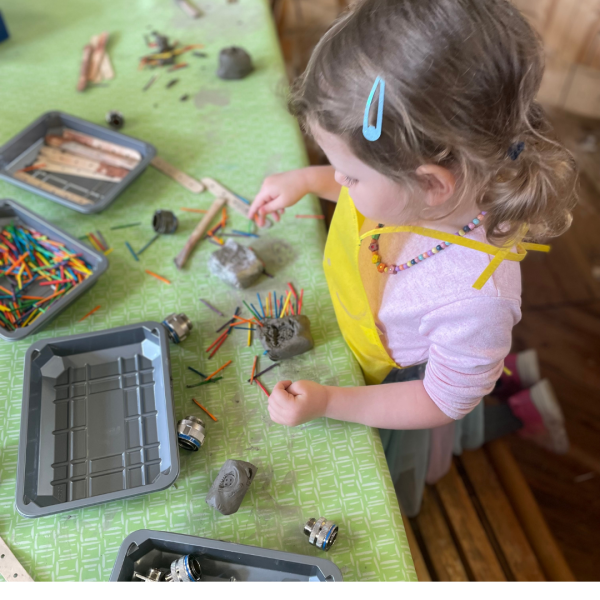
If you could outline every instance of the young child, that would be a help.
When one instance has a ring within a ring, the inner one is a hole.
[[[528,250],[548,250],[522,241],[559,235],[569,227],[575,201],[575,169],[571,155],[555,141],[542,110],[534,100],[543,72],[542,50],[535,34],[519,12],[507,0],[359,0],[337,21],[318,44],[306,70],[292,90],[290,108],[326,153],[331,166],[307,168],[267,177],[249,212],[259,216],[260,225],[269,212],[278,221],[283,211],[309,192],[337,203],[325,250],[324,268],[340,329],[363,370],[368,387],[340,388],[309,381],[279,381],[268,400],[272,420],[291,427],[322,416],[379,427],[390,470],[407,515],[418,513],[425,479],[433,481],[447,470],[452,453],[520,428],[559,451],[566,451],[566,439],[559,408],[547,384],[484,411],[482,397],[491,392],[501,375],[510,348],[512,327],[520,320],[520,262]]]

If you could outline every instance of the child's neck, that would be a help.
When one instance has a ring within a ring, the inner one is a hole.
[[[418,219],[418,225],[420,226],[438,230],[449,233],[454,233],[461,229],[475,218],[481,212],[474,200],[464,200],[451,214],[447,214],[448,210],[441,207],[436,211],[426,211],[422,218]]]

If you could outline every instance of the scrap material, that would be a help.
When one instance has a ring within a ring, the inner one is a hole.
[[[42,146],[39,151],[39,155],[47,165],[49,163],[59,164],[76,168],[80,170],[89,172],[90,174],[96,174],[103,175],[114,178],[117,180],[121,180],[129,173],[128,169],[105,164],[99,161],[87,159],[82,157],[67,153],[59,149],[46,146]]]
[[[218,314],[223,317],[226,316],[221,311],[209,303],[205,300],[201,298],[199,300],[210,309],[217,313]]]
[[[79,77],[77,85],[77,91],[82,92],[86,89],[88,80],[88,73],[90,61],[92,54],[93,48],[90,44],[86,44],[83,49],[83,53]]]
[[[88,135],[69,129],[64,129],[62,136],[64,139],[77,142],[81,144],[101,151],[131,159],[133,161],[138,162],[142,159],[142,155],[139,152],[132,148],[110,142]]]
[[[192,401],[206,413],[213,421],[217,422],[218,420],[204,407],[199,403],[196,399],[192,398]]]
[[[230,360],[222,366],[213,373],[206,378],[206,381],[208,381],[212,379],[213,377],[232,363],[232,360]]]
[[[201,182],[194,179],[170,164],[159,156],[155,156],[151,161],[151,165],[155,168],[176,181],[185,188],[194,193],[200,193],[204,191],[205,187]],[[195,209],[183,209],[182,210],[192,211]]]
[[[145,270],[146,273],[154,277],[160,281],[169,285],[171,285],[171,281],[151,271],[147,270]]]
[[[190,17],[196,19],[202,16],[202,11],[195,6],[191,0],[175,0],[175,3]]]
[[[12,175],[16,179],[42,190],[83,206],[94,204],[93,202],[87,198],[74,193],[66,191],[61,188],[32,176],[25,172],[21,171],[17,171]]]
[[[154,83],[157,80],[158,76],[159,75],[154,75],[142,89],[142,91],[147,91]]]
[[[104,32],[97,36],[93,36],[91,40],[91,45],[93,46],[93,50],[89,66],[88,75],[87,77],[89,81],[98,83],[97,82],[101,81],[100,69],[104,56],[109,33]]]
[[[2,538],[0,536],[0,556],[3,558],[0,561],[0,574],[5,580],[5,582],[32,582],[34,581],[22,566]]]
[[[69,141],[67,138],[54,135],[47,135],[45,141],[48,146],[61,148],[64,151],[113,166],[120,167],[130,170],[136,167],[139,161],[130,158],[94,148],[75,141]]]
[[[90,311],[79,320],[79,322],[81,322],[83,321],[100,309],[102,307],[99,305]]]
[[[0,326],[11,331],[34,322],[49,306],[92,274],[92,267],[86,260],[68,250],[64,244],[53,240],[33,229],[10,223],[0,231],[0,311]]]
[[[225,199],[220,197],[215,199],[213,203],[204,217],[196,227],[182,250],[175,259],[175,263],[178,269],[182,269],[189,257],[193,249],[200,240],[208,228],[212,220],[222,208],[226,201]]]

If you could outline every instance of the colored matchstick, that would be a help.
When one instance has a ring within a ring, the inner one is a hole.
[[[146,273],[154,277],[160,281],[169,285],[171,285],[171,281],[161,276],[156,274],[151,271],[147,270],[145,270]]]
[[[232,360],[230,360],[222,366],[213,373],[206,378],[206,382],[207,381],[211,380],[214,376],[215,375],[224,369],[232,363]]]
[[[192,398],[192,401],[206,413],[209,417],[213,419],[213,421],[217,422],[217,419],[204,407],[199,403],[196,399]]]

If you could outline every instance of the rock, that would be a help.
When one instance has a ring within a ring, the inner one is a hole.
[[[240,289],[246,288],[252,285],[261,275],[264,269],[263,263],[259,260],[255,253],[249,248],[245,247],[230,239],[226,242],[224,246],[211,255],[209,261],[209,271],[233,287]]]
[[[263,321],[263,327],[258,327],[257,332],[264,348],[268,351],[268,355],[271,360],[276,361],[293,357],[303,353],[313,348],[314,344],[310,329],[310,320],[304,315],[289,316],[278,319],[267,319]]]
[[[242,79],[252,72],[254,67],[250,56],[243,48],[233,46],[222,49],[219,55],[219,66],[217,72],[217,76],[222,79],[229,80],[237,80]]]

